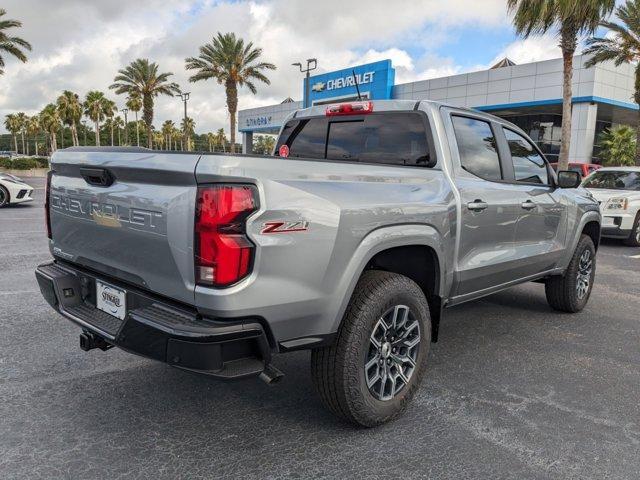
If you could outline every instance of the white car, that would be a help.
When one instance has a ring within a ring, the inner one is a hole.
[[[627,245],[640,247],[640,167],[606,167],[598,170],[590,175],[583,181],[582,186],[590,191],[593,196],[598,200],[603,218],[602,223],[602,237],[623,239]]]
[[[14,204],[33,201],[32,193],[34,189],[23,181],[22,179],[10,174],[0,172],[0,208],[4,207],[10,204]]]

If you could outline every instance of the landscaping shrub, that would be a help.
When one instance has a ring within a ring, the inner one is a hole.
[[[48,168],[49,166],[48,159],[43,157],[20,157],[12,159],[2,157],[0,160],[0,168],[20,170],[27,170],[41,168]]]

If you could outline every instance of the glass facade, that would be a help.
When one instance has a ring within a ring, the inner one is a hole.
[[[497,115],[515,124],[527,133],[545,155],[549,162],[553,163],[557,162],[560,150],[561,140],[561,126],[562,114],[521,114],[519,115]],[[599,149],[597,144],[597,140],[601,132],[606,128],[610,127],[612,123],[598,120],[596,123],[595,140],[592,163],[600,163],[599,156]]]

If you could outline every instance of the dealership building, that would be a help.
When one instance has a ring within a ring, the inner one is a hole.
[[[307,90],[303,79],[303,99],[299,101],[288,99],[279,104],[238,111],[238,127],[242,135],[243,152],[250,152],[254,133],[277,134],[287,116],[304,105],[316,105],[357,99],[355,75],[362,98],[377,100],[388,99],[433,100],[492,113],[516,124],[526,131],[551,161],[556,161],[560,150],[562,107],[562,58],[518,65],[506,59],[489,69],[469,73],[400,84],[395,84],[395,72],[390,59],[312,76]],[[584,68],[586,56],[574,56],[572,126],[569,162],[598,163],[597,136],[606,128],[616,124],[637,125],[638,105],[633,103],[634,73],[632,65],[615,66],[607,63],[590,68]]]

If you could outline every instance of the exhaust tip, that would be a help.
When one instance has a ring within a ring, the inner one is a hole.
[[[263,371],[258,377],[268,385],[273,385],[281,381],[285,374],[279,370],[271,365],[267,365]]]

